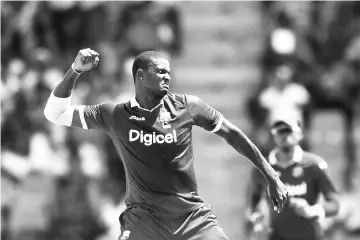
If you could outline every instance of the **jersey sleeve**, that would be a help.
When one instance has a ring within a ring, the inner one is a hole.
[[[112,118],[115,105],[110,103],[101,103],[103,104],[90,105],[82,106],[79,111],[80,118],[83,129],[94,129],[107,131],[110,127],[112,123]]]
[[[215,132],[219,130],[224,119],[223,115],[218,111],[213,108],[196,96],[190,95],[185,95],[186,100],[188,109],[194,124],[208,131]]]
[[[302,106],[307,104],[309,102],[309,98],[310,98],[309,94],[305,87],[299,84],[293,84],[293,85],[291,89],[291,94],[293,98],[293,101],[297,104]]]
[[[274,96],[274,94],[271,88],[267,88],[262,92],[261,93],[259,97],[259,102],[261,106],[262,107],[267,109],[271,109],[272,107],[276,105],[276,96]]]
[[[328,166],[325,160],[321,159],[320,158],[314,166],[314,170],[315,172],[314,174],[316,182],[316,184],[322,193],[326,199],[331,198],[332,194],[337,193],[336,189],[333,183],[333,182],[327,172],[327,166]]]

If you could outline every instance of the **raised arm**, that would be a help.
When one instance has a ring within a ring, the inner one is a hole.
[[[45,117],[50,121],[54,123],[66,126],[77,127],[85,129],[98,129],[106,127],[106,115],[111,107],[109,104],[102,104],[90,106],[71,106],[71,99],[72,91],[78,79],[82,72],[87,71],[98,65],[99,61],[99,54],[88,48],[79,51],[74,62],[69,69],[62,80],[52,92],[45,107],[44,112]]]
[[[284,184],[280,180],[275,170],[270,165],[262,155],[259,150],[245,134],[238,128],[227,120],[217,111],[196,96],[186,95],[189,112],[195,124],[207,130],[215,133],[221,137],[237,151],[251,161],[255,166],[264,176],[268,183],[268,191],[271,198],[274,202],[275,211],[280,212],[288,198],[288,193]]]

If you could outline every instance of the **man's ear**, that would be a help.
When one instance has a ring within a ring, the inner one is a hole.
[[[144,78],[144,71],[142,69],[138,69],[136,74],[136,78],[140,80],[143,80]]]
[[[304,135],[302,131],[298,132],[297,134],[299,141],[302,141],[304,137]]]

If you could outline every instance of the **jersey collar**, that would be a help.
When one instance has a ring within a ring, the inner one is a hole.
[[[130,101],[130,104],[131,108],[135,108],[136,107],[142,110],[146,111],[151,112],[156,109],[160,106],[163,106],[164,102],[164,99],[166,96],[163,98],[162,98],[160,103],[152,109],[151,110],[143,108],[142,108],[136,99],[134,95]]]
[[[295,163],[297,163],[301,161],[303,157],[303,151],[301,147],[299,146],[298,145],[295,149],[293,159],[286,164],[285,163],[285,168]],[[277,165],[276,152],[277,154],[278,149],[275,149],[271,151],[269,155],[269,161],[270,165]]]

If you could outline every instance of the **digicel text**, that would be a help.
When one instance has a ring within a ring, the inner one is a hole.
[[[172,133],[168,133],[164,135],[156,135],[156,133],[154,131],[152,134],[150,133],[143,134],[143,131],[140,131],[131,129],[129,132],[129,141],[132,142],[139,140],[140,142],[146,144],[144,145],[149,146],[155,143],[163,144],[164,143],[170,143],[177,142],[177,137],[176,132],[174,129]]]

